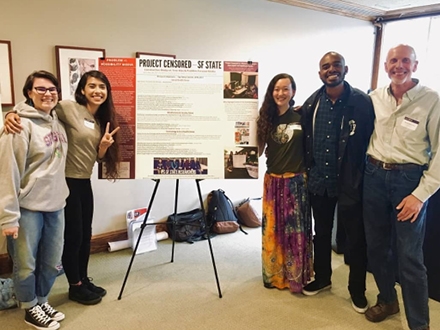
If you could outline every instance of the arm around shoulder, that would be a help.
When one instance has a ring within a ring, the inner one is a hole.
[[[5,115],[4,129],[6,134],[18,134],[21,132],[22,128],[21,123],[21,119],[16,110],[8,111]]]
[[[70,112],[76,111],[75,108],[75,106],[76,102],[71,100],[61,100],[57,105],[55,109],[56,113],[58,117],[62,122],[66,122],[69,111]]]

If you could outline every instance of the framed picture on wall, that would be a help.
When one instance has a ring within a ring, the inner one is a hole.
[[[1,104],[5,106],[13,106],[15,103],[14,91],[13,80],[12,59],[11,50],[11,41],[0,40],[0,84]]]
[[[143,52],[136,52],[136,58],[147,58],[145,59],[152,58],[176,58],[176,55],[166,54],[153,53]]]
[[[55,46],[57,71],[58,78],[61,86],[61,92],[60,99],[74,99],[74,94],[79,81],[82,75],[86,72],[92,70],[99,70],[99,58],[105,58],[105,49],[93,48],[62,46]]]

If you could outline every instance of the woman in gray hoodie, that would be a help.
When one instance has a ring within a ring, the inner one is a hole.
[[[106,293],[104,288],[95,285],[88,276],[88,267],[92,230],[92,223],[94,203],[91,181],[92,170],[96,160],[105,162],[105,175],[109,180],[118,178],[119,147],[118,142],[118,127],[115,108],[113,103],[111,87],[109,80],[102,72],[93,70],[85,73],[81,78],[75,92],[75,101],[67,100],[61,100],[56,108],[56,113],[64,124],[69,142],[65,171],[66,179],[70,194],[66,201],[65,214],[65,230],[62,263],[69,285],[69,299],[87,305],[98,304]],[[22,128],[20,123],[21,111],[16,111],[6,115],[5,130],[9,133],[19,133]]]
[[[13,277],[16,296],[25,312],[25,322],[38,329],[57,329],[61,326],[58,322],[65,318],[64,314],[51,307],[48,303],[48,296],[58,273],[57,266],[61,257],[63,243],[65,199],[68,195],[68,188],[64,178],[67,149],[67,140],[65,128],[58,120],[54,109],[58,102],[59,83],[54,75],[46,71],[37,71],[29,75],[23,88],[23,94],[27,100],[16,105],[15,110],[20,111],[22,131],[17,134],[5,134],[4,129],[0,129],[0,174],[0,183],[2,190],[0,197],[0,224],[3,236],[7,236],[8,249],[13,261]]]

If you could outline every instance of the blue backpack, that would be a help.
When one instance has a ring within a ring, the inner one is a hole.
[[[223,190],[218,189],[216,190],[212,190],[208,195],[207,199],[208,205],[207,216],[207,220],[209,227],[209,231],[218,234],[232,233],[240,229],[243,233],[247,234],[241,227],[238,222],[238,218],[233,205],[232,201],[228,198]]]
[[[17,301],[15,297],[13,280],[9,278],[7,279],[0,278],[0,310],[2,310],[12,308],[17,306]]]

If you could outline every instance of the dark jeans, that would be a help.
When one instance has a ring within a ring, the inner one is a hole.
[[[395,264],[392,259],[397,256],[399,277],[408,324],[411,329],[425,329],[429,322],[427,277],[422,250],[425,230],[425,223],[427,202],[422,208],[416,221],[412,223],[408,221],[397,221],[397,213],[396,206],[417,187],[423,172],[423,168],[404,170],[385,170],[367,162],[364,179],[364,215],[369,261],[379,292],[378,298],[385,303],[391,303],[397,299],[395,287]]]
[[[363,295],[366,289],[365,285],[367,264],[365,235],[362,217],[362,210],[361,203],[348,206],[338,206],[338,212],[339,224],[343,226],[347,239],[345,248],[350,257],[350,262],[349,266],[350,270],[349,276],[348,287],[350,294],[355,295]],[[313,215],[315,223],[314,250],[314,260],[315,280],[321,283],[325,284],[331,281],[332,270],[331,265],[331,252],[332,254],[331,241],[332,231],[334,220],[334,214],[337,202],[337,197],[322,196],[311,194],[311,203]]]
[[[90,253],[90,244],[92,232],[92,228],[93,206],[94,202],[90,179],[80,179],[66,178],[67,183],[70,193],[66,201],[65,212],[65,222],[64,245],[62,260],[64,270],[69,283],[73,284],[77,283],[88,276],[87,271]]]

